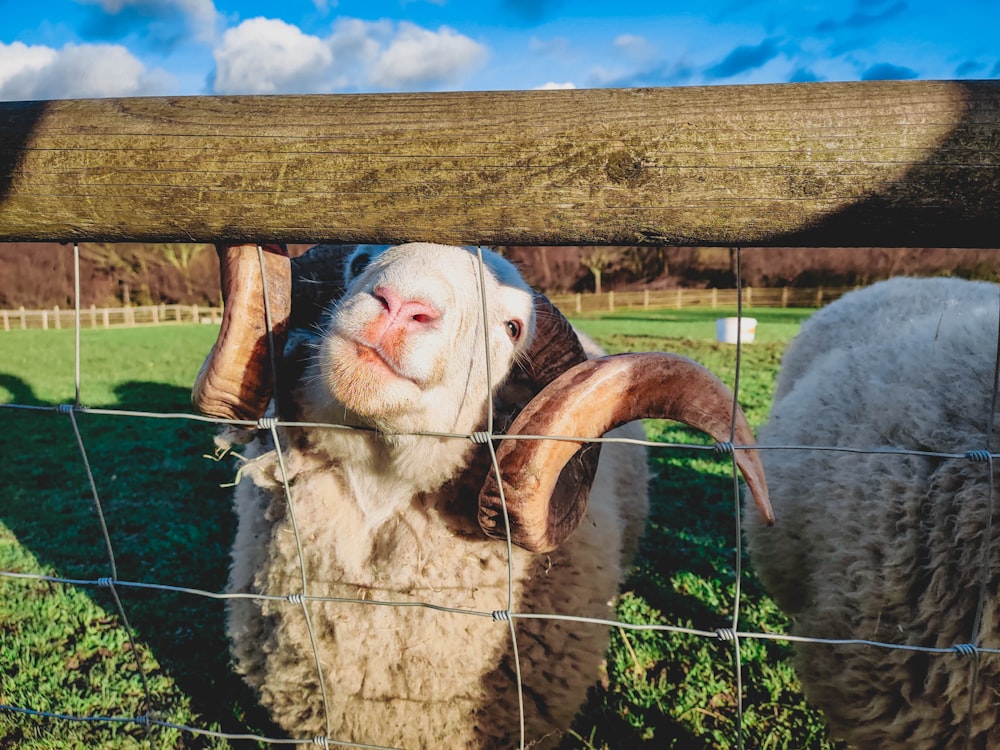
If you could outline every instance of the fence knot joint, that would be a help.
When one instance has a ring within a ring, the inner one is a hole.
[[[734,444],[730,441],[724,441],[726,442],[719,441],[712,447],[717,456],[723,457],[726,456],[731,456],[734,454],[735,450]]]
[[[965,453],[964,457],[975,462],[987,463],[992,459],[991,453],[987,450],[970,450]]]
[[[716,636],[720,641],[727,642],[735,642],[737,639],[737,635],[735,630],[731,628],[718,628],[715,632]]]

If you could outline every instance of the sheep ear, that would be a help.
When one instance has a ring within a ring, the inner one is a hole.
[[[655,352],[606,356],[578,364],[555,379],[531,401],[513,422],[509,434],[596,438],[619,425],[640,418],[675,419],[705,432],[721,443],[728,441],[735,424],[734,441],[740,445],[753,445],[755,441],[745,415],[738,408],[734,421],[732,393],[710,371],[689,359],[673,354]],[[582,463],[594,448],[572,440],[504,440],[496,451],[513,542],[533,552],[553,551],[576,529],[585,512],[593,470]],[[743,448],[735,453],[737,463],[766,522],[774,523],[762,465],[756,450]],[[479,524],[488,535],[503,539],[505,532],[496,473],[489,474],[480,495]]]
[[[225,419],[256,420],[264,415],[273,390],[270,344],[275,345],[275,362],[283,347],[291,309],[291,266],[284,246],[266,245],[262,254],[255,243],[242,245],[217,246],[224,310],[219,336],[196,378],[192,391],[192,403],[202,414]],[[265,287],[272,327],[269,337],[265,305]]]

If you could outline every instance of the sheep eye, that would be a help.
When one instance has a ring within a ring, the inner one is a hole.
[[[520,321],[515,319],[516,320],[510,320],[505,322],[505,327],[510,338],[515,341],[520,338],[522,331],[522,325]]]
[[[350,263],[350,272],[353,277],[357,277],[368,265],[371,257],[366,253],[359,253],[353,257]]]

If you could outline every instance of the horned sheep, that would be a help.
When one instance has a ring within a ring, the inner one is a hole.
[[[806,642],[797,644],[795,661],[807,698],[826,713],[833,733],[864,750],[983,750],[1000,747],[1000,656],[982,649],[1000,648],[1000,524],[992,519],[998,494],[989,453],[998,450],[994,428],[999,288],[993,284],[948,278],[897,278],[849,293],[808,319],[785,353],[769,421],[760,431],[762,455],[779,524],[769,528],[745,514],[752,561],[764,584],[791,619],[795,635],[823,639],[857,639],[898,645],[905,648]],[[835,450],[792,450],[792,446],[823,446]],[[941,654],[904,647],[942,649]]]
[[[206,413],[253,420],[266,405],[272,418],[244,435],[246,463],[234,497],[238,523],[228,591],[248,596],[231,601],[228,624],[236,666],[278,724],[296,738],[320,737],[394,747],[515,747],[522,741],[531,748],[557,745],[596,678],[609,639],[607,626],[519,616],[522,612],[606,619],[648,511],[645,449],[634,445],[510,439],[497,441],[496,458],[503,480],[496,481],[489,446],[467,439],[480,431],[596,437],[611,428],[620,436],[642,438],[640,426],[626,423],[645,415],[678,418],[728,441],[733,405],[725,387],[699,365],[669,354],[590,358],[564,318],[497,253],[449,246],[413,244],[389,248],[364,246],[333,256],[344,273],[343,281],[272,253],[265,260],[273,275],[293,273],[291,301],[284,282],[268,286],[277,322],[260,310],[258,254],[242,248],[220,248],[229,317],[194,389],[194,400]],[[749,449],[737,460],[769,513],[758,457]],[[294,294],[315,292],[317,284],[335,288],[319,323],[301,311],[323,307],[314,300],[296,303]],[[267,375],[266,328],[288,337],[274,375]],[[737,411],[737,443],[754,440],[742,413]],[[250,258],[247,271],[225,266],[229,259]],[[504,505],[514,545],[508,554]]]

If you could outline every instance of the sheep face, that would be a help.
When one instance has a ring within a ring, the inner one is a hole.
[[[313,391],[316,402],[334,402],[363,422],[387,432],[427,430],[468,431],[480,425],[492,390],[506,377],[516,359],[524,353],[534,333],[534,308],[532,294],[510,263],[486,250],[481,274],[477,252],[457,247],[416,243],[389,248],[362,246],[348,260],[345,275],[346,294],[328,315],[317,353],[318,391]],[[489,374],[485,361],[486,340],[489,344]],[[483,325],[483,297],[486,301],[486,331]]]

